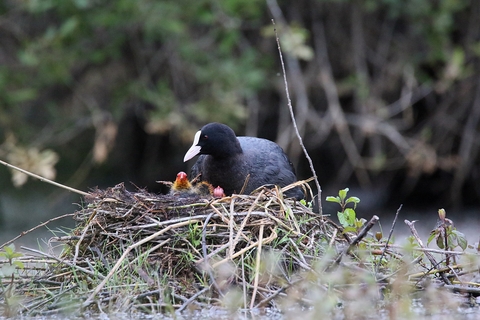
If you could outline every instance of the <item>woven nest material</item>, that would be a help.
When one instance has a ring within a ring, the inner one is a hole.
[[[238,286],[247,287],[250,295],[255,287],[257,291],[253,300],[256,304],[268,298],[269,294],[290,281],[291,270],[308,267],[307,257],[313,258],[321,255],[327,239],[324,220],[301,202],[281,199],[281,190],[260,189],[255,195],[236,195],[219,199],[186,196],[158,195],[145,192],[128,192],[122,184],[103,190],[95,190],[86,198],[87,206],[74,214],[74,218],[79,222],[73,237],[68,239],[64,257],[85,268],[94,263],[107,278],[125,270],[136,274],[143,282],[139,294],[158,288],[158,279],[163,279],[170,294],[170,302],[179,307],[188,299],[195,296],[199,303],[219,299],[232,287]],[[266,272],[266,265],[259,265],[268,254],[278,260],[273,271]],[[96,294],[106,290],[111,294],[106,281]],[[268,280],[263,279],[260,283],[258,277],[269,273]],[[166,298],[155,294],[155,302]]]

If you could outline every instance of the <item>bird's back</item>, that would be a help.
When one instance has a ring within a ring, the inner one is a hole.
[[[233,155],[229,158],[215,159],[211,156],[201,155],[195,164],[192,168],[192,177],[202,173],[201,179],[210,182],[215,187],[218,185],[222,187],[227,195],[241,192],[248,175],[248,183],[242,193],[248,194],[257,188],[263,185],[278,185],[282,187],[297,181],[294,168],[282,148],[275,143],[271,141],[264,139],[252,137],[237,137],[244,153]],[[303,198],[303,193],[299,187],[286,192],[287,197]]]

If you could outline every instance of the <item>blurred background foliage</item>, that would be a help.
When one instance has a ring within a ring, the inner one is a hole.
[[[292,101],[304,141],[317,167],[321,184],[331,193],[346,186],[366,190],[375,206],[393,203],[432,204],[437,200],[442,206],[478,204],[480,192],[479,155],[480,79],[480,2],[472,0],[301,0],[297,1],[255,0],[115,0],[5,0],[0,3],[0,143],[0,157],[32,171],[45,174],[64,184],[84,190],[95,186],[106,187],[124,181],[130,189],[134,185],[158,192],[164,191],[155,180],[173,180],[178,171],[188,169],[182,158],[196,131],[207,122],[217,121],[229,124],[239,134],[254,135],[277,141],[287,151],[298,168],[299,178],[308,178],[311,174],[295,137],[288,113],[272,18],[275,22],[285,56]],[[48,188],[36,182],[28,182],[5,169],[0,171],[4,195],[13,192],[10,180],[25,194]],[[2,205],[2,215],[9,209]]]

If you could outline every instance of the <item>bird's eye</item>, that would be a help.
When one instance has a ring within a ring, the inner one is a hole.
[[[207,135],[203,135],[203,137],[201,137],[205,140],[209,138],[208,137]]]

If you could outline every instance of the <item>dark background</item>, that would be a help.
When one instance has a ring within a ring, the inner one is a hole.
[[[435,216],[437,209],[443,207],[460,219],[478,214],[480,187],[479,173],[480,65],[480,1],[361,0],[327,1],[262,1],[258,0],[186,1],[119,0],[115,1],[74,0],[4,0],[0,5],[0,158],[33,172],[50,174],[57,182],[85,191],[97,186],[103,188],[122,182],[132,191],[138,186],[153,192],[167,192],[156,180],[173,180],[179,170],[187,171],[192,162],[185,164],[182,159],[197,130],[207,122],[218,121],[230,125],[238,134],[263,137],[278,142],[292,158],[300,180],[313,176],[291,125],[272,19],[274,17],[284,55],[291,99],[302,138],[314,163],[323,192],[322,198],[348,186],[362,201],[358,209],[367,218],[375,211],[391,217],[401,202],[405,209]],[[4,235],[26,229],[50,218],[75,211],[82,202],[80,196],[38,181],[13,184],[11,172],[2,166],[0,170],[0,231]],[[337,208],[326,205],[324,210],[333,214]]]

